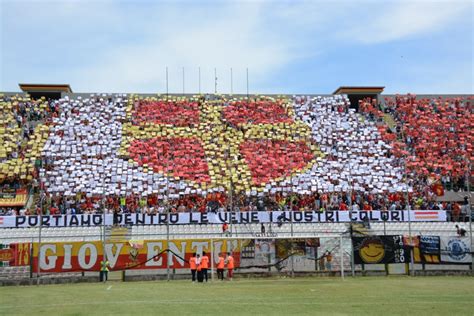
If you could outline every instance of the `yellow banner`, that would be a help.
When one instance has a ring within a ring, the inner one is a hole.
[[[233,253],[237,267],[240,260],[240,252],[243,242],[235,240],[213,240],[211,246],[211,241],[207,239],[191,239],[189,240],[172,240],[168,244],[166,240],[134,240],[126,242],[106,242],[105,247],[106,258],[112,270],[165,268],[167,259],[172,268],[187,268],[189,259],[193,253],[202,255],[205,251],[210,260],[212,250],[214,262],[218,262],[219,253]],[[61,272],[74,271],[97,271],[104,256],[103,244],[99,240],[89,242],[64,242],[42,243],[40,252],[38,243],[33,243],[34,270],[37,271],[38,267],[43,271]],[[169,248],[169,256],[165,250]]]

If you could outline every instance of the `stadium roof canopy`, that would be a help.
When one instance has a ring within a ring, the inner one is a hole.
[[[69,84],[21,84],[20,82],[19,86],[22,91],[27,92],[57,92],[72,93],[72,90]]]
[[[374,94],[376,95],[382,93],[385,87],[381,86],[375,86],[371,87],[365,86],[340,86],[338,89],[333,92],[333,94]]]

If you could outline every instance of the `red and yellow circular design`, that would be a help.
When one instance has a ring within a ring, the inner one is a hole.
[[[261,192],[267,184],[277,182],[305,171],[315,163],[317,157],[322,155],[312,140],[310,128],[303,122],[294,118],[293,109],[288,99],[263,97],[248,102],[243,99],[237,99],[218,101],[200,101],[196,98],[187,99],[176,97],[168,99],[162,98],[147,98],[131,97],[127,110],[127,121],[123,124],[120,156],[142,167],[175,179],[185,181],[193,187],[205,190],[213,188],[223,188],[227,190],[233,187],[234,191],[249,193],[253,191]]]

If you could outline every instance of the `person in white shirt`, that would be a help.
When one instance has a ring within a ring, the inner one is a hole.
[[[359,207],[358,203],[353,203],[352,208],[353,211],[359,211],[360,209],[360,205]]]

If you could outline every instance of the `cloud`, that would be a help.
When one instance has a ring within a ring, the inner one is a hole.
[[[386,4],[382,3],[382,8],[371,11],[369,6],[366,14],[361,16],[358,24],[354,25],[343,33],[346,39],[351,39],[366,44],[380,43],[407,38],[422,34],[431,33],[443,29],[451,22],[461,17],[470,11],[472,13],[473,5],[471,1],[402,1]],[[470,16],[472,27],[472,14]],[[380,5],[374,3],[375,7]]]
[[[182,93],[182,67],[185,67],[185,92],[198,92],[198,67],[201,67],[201,92],[214,92],[214,67],[218,70],[218,92],[230,93],[230,68],[233,68],[233,93],[246,93],[246,79],[245,68],[249,69],[250,93],[267,93],[330,92],[342,82],[372,82],[376,76],[377,82],[390,83],[397,77],[392,73],[367,74],[365,78],[354,74],[377,65],[378,69],[386,71],[392,51],[417,50],[417,45],[428,45],[425,51],[432,57],[424,68],[436,67],[441,62],[451,65],[460,58],[470,66],[463,70],[463,78],[468,77],[472,64],[472,50],[466,41],[461,42],[465,54],[451,52],[444,54],[430,50],[438,45],[433,38],[447,39],[443,45],[453,45],[459,42],[452,35],[472,38],[472,4],[468,1],[463,2],[349,1],[217,1],[213,0],[166,2],[143,0],[129,1],[93,0],[75,1],[21,1],[1,0],[1,13],[0,90],[17,90],[17,82],[70,83],[76,92],[115,92],[162,93],[166,91],[165,68],[169,68],[169,92]],[[415,64],[426,59],[413,53],[410,60]],[[398,40],[416,38],[410,45]],[[377,44],[377,51],[368,50],[373,44]],[[453,25],[461,32],[453,34]]]
[[[230,67],[234,70],[234,92],[246,92],[245,69],[249,67],[253,84],[265,79],[274,71],[290,62],[297,53],[292,53],[285,38],[280,37],[262,24],[262,4],[243,5],[230,5],[205,12],[199,8],[192,8],[182,12],[175,12],[174,8],[159,8],[161,18],[147,25],[140,44],[109,46],[94,63],[71,74],[78,80],[86,75],[89,79],[84,90],[98,89],[102,91],[130,91],[130,87],[140,87],[135,92],[163,92],[165,87],[165,67],[169,68],[170,92],[182,92],[182,67],[185,67],[187,91],[198,91],[198,80],[197,69],[201,66],[201,91],[214,92],[214,68],[218,69],[218,91],[230,92]]]

